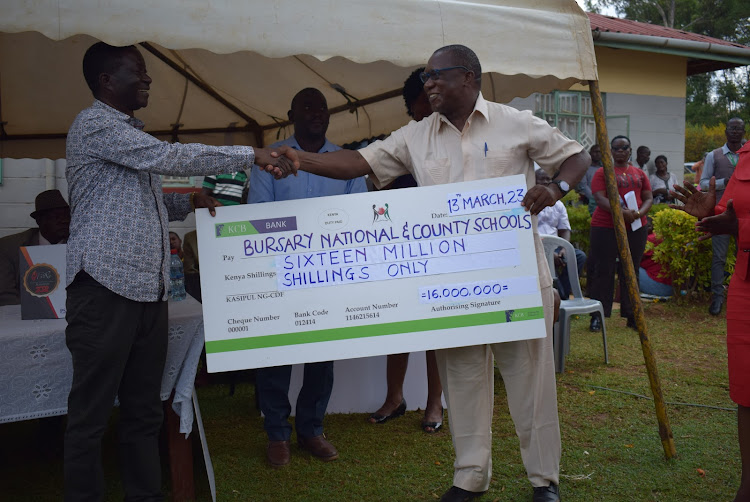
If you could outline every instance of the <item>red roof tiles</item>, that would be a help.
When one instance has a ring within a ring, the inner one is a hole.
[[[719,39],[684,31],[646,23],[606,16],[594,13],[587,13],[590,20],[592,30],[598,30],[602,32],[609,32],[622,33],[651,36],[708,43],[742,48],[746,48],[746,46]]]

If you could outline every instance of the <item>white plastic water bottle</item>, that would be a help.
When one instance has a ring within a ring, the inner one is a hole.
[[[170,266],[170,277],[169,298],[174,301],[180,301],[186,299],[186,294],[184,276],[183,266],[176,249],[171,249]]]

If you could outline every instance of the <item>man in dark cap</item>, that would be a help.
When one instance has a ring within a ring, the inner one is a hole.
[[[70,209],[59,190],[48,190],[38,194],[35,200],[35,211],[29,215],[36,220],[38,228],[32,228],[16,234],[9,235],[0,239],[0,306],[20,304],[19,278],[19,247],[65,243],[69,235]]]

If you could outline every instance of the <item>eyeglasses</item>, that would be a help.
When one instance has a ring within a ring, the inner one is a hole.
[[[729,131],[733,131],[735,132],[740,131],[744,132],[744,127],[741,127],[734,126],[730,127],[727,127],[726,130]]]
[[[442,72],[454,69],[462,69],[468,72],[473,71],[464,66],[451,66],[453,67],[448,67],[436,69],[426,72],[422,72],[419,76],[422,83],[427,83],[428,80],[438,81],[440,78]]]
[[[614,147],[616,146],[611,147],[611,150],[614,151],[625,151],[631,148],[630,147],[628,144],[628,146],[624,146]]]

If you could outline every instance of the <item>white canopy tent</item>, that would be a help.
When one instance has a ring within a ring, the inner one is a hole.
[[[463,43],[476,51],[485,71],[483,91],[488,99],[505,103],[514,97],[570,87],[574,83],[597,79],[594,49],[588,18],[573,0],[507,1],[364,0],[295,2],[280,0],[225,0],[208,2],[173,0],[5,0],[0,25],[0,157],[64,158],[64,136],[75,115],[93,101],[80,70],[84,51],[98,39],[114,45],[139,44],[153,81],[149,107],[136,113],[146,124],[146,130],[168,139],[219,144],[269,144],[292,133],[285,128],[290,101],[297,91],[310,85],[323,91],[333,112],[328,137],[339,144],[387,133],[408,122],[400,92],[404,80],[414,68],[424,64],[435,49],[451,43]]]
[[[483,93],[490,100],[504,102],[536,92],[567,89],[576,82],[591,84],[594,111],[620,248],[629,287],[635,292],[637,281],[632,267],[611,164],[589,19],[573,0],[308,0],[304,3],[282,0],[4,0],[0,20],[0,157],[64,158],[64,136],[75,115],[93,101],[81,73],[83,52],[97,39],[116,45],[141,44],[152,82],[149,107],[137,113],[151,133],[213,144],[268,144],[291,133],[282,130],[291,99],[298,90],[311,86],[322,90],[333,113],[327,137],[338,144],[390,132],[408,121],[400,95],[402,84],[412,69],[424,64],[436,48],[457,42],[476,51],[484,69]],[[636,316],[659,423],[659,432],[667,459],[676,453],[641,307],[636,295]]]

